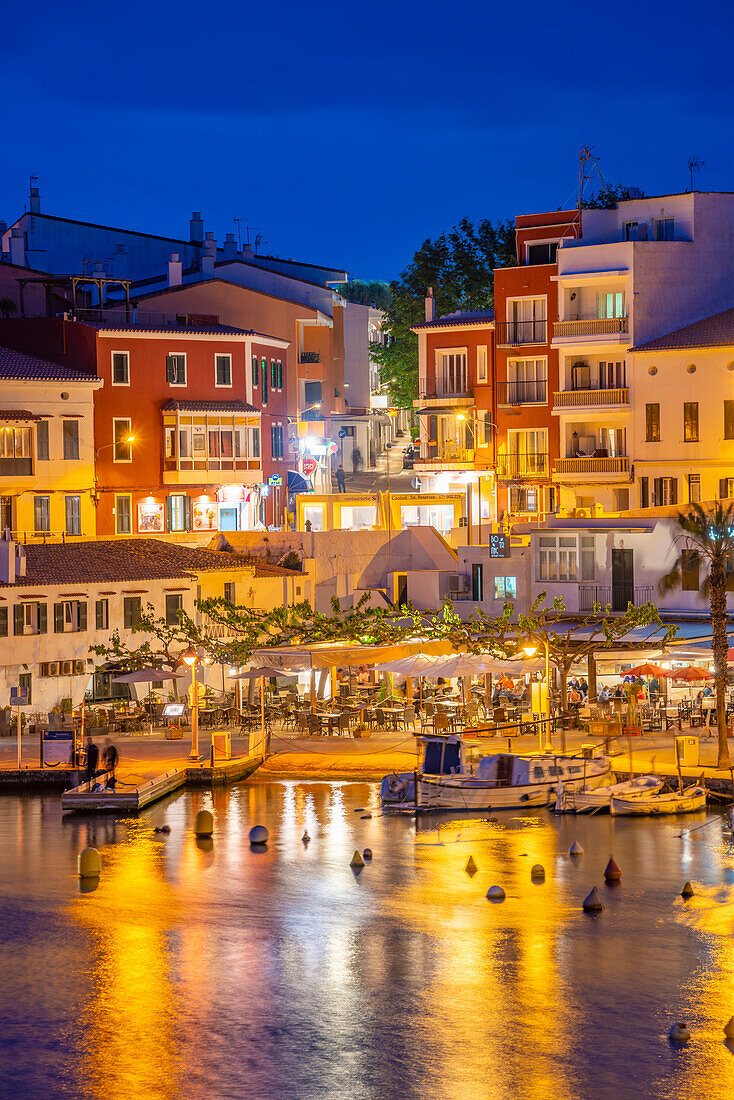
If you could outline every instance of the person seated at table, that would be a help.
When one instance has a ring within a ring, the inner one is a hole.
[[[706,684],[703,690],[703,698],[708,698],[712,697],[714,693],[712,688],[710,684]]]
[[[370,678],[367,666],[363,665],[359,667],[357,678],[357,683],[361,685],[366,685],[370,683]]]
[[[611,698],[611,694],[609,689],[605,686],[602,687],[598,694],[597,699],[597,703],[604,704],[609,702]]]
[[[585,677],[582,677],[577,686],[580,693],[586,699],[589,690],[587,681],[586,681]]]
[[[660,691],[660,683],[657,677],[653,676],[649,681],[648,685],[650,700],[652,702],[656,701]]]

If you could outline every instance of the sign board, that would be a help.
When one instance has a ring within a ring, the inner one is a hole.
[[[412,489],[419,490],[421,486],[421,479],[418,477],[414,477],[411,482]]]
[[[345,427],[341,427],[339,430],[338,435],[340,439],[344,439],[347,435],[347,431]]]
[[[10,690],[10,706],[23,706],[28,705],[28,699],[29,689],[26,687],[13,686]]]
[[[303,472],[308,475],[312,474],[316,471],[318,464],[314,458],[308,457],[304,457],[302,464]]]
[[[163,717],[170,718],[174,717],[179,718],[183,716],[185,711],[185,703],[167,703],[163,709]]]
[[[328,444],[327,451],[328,454],[335,454],[338,450],[338,445],[333,441]]]
[[[506,558],[510,557],[510,538],[505,534],[491,534],[489,537],[489,554],[490,558]]]
[[[267,484],[271,487],[282,487],[283,483],[283,479],[281,475],[274,475],[269,476]]]
[[[73,764],[74,735],[73,730],[43,730],[43,758],[44,764]]]

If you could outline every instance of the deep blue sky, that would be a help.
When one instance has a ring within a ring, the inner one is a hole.
[[[199,208],[220,242],[238,216],[263,232],[270,252],[344,267],[361,277],[393,277],[422,242],[465,216],[497,218],[568,204],[576,190],[578,145],[592,143],[610,180],[642,187],[649,195],[688,187],[687,159],[694,153],[707,162],[696,183],[700,189],[734,190],[732,39],[734,14],[730,3],[639,2],[634,5],[464,2],[451,5],[378,0],[370,4],[228,0],[66,5],[40,0],[3,14],[4,131],[0,173],[0,217],[12,221],[25,207],[29,174],[40,175],[43,211],[176,236],[187,235],[190,211]]]

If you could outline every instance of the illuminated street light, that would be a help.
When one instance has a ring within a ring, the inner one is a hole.
[[[196,667],[199,657],[195,649],[190,645],[188,649],[182,653],[181,658],[191,669],[191,697],[190,701],[191,717],[192,745],[189,760],[198,762],[199,758],[198,743],[198,693],[196,675]]]

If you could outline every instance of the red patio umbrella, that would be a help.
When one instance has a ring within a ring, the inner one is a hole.
[[[709,680],[714,678],[713,674],[702,668],[690,665],[679,669],[675,670],[669,674],[672,680],[681,680],[687,682],[692,682]]]
[[[726,656],[727,663],[731,663],[734,664],[734,648],[730,648],[727,652],[727,658]]]
[[[622,674],[625,677],[631,675],[638,677],[666,677],[670,675],[670,670],[661,667],[648,662],[634,667],[627,670]]]

